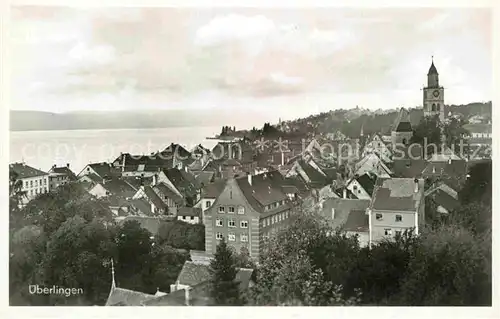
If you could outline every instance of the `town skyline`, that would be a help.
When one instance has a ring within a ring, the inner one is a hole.
[[[98,110],[115,111],[191,109],[258,110],[278,114],[287,111],[297,117],[341,108],[394,109],[401,107],[412,108],[422,104],[421,90],[433,55],[446,95],[446,104],[462,104],[491,100],[491,15],[488,9],[413,8],[395,9],[342,9],[336,8],[299,10],[295,9],[225,9],[119,8],[77,9],[57,7],[12,7],[13,86],[11,110],[33,110],[59,113],[71,111]],[[19,89],[28,88],[29,95]]]

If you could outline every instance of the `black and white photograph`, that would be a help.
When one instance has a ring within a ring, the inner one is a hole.
[[[32,306],[129,307],[196,306],[295,307],[308,306],[493,307],[493,154],[493,8],[485,6],[456,7],[322,6],[285,7],[275,6],[136,6],[68,5],[10,5],[8,34],[9,82],[6,108],[5,155],[9,181],[8,208],[8,303],[11,308]]]

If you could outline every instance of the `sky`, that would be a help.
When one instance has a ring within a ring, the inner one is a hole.
[[[492,100],[492,15],[488,8],[385,8],[381,9],[359,8],[261,9],[241,8],[85,8],[18,6],[11,9],[11,109],[57,112],[96,110],[198,109],[249,110],[283,114],[284,118],[342,108],[389,109],[422,105],[422,92],[432,55],[440,77],[440,84],[445,86],[445,104],[460,104]]]

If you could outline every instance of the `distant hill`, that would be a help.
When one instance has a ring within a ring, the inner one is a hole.
[[[30,131],[63,130],[106,129],[125,129],[182,127],[215,126],[223,125],[229,123],[235,126],[249,126],[264,122],[268,119],[262,114],[245,111],[234,111],[230,113],[226,111],[214,109],[208,110],[148,110],[134,112],[130,111],[121,111],[117,112],[109,111],[97,112],[99,111],[88,111],[61,113],[54,113],[35,111],[22,111],[10,110],[10,131]]]

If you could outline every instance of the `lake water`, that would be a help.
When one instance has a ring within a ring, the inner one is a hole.
[[[120,155],[120,152],[135,154],[148,154],[165,148],[172,143],[181,144],[189,150],[197,144],[201,144],[210,149],[214,147],[217,142],[205,138],[220,133],[220,127],[183,127],[179,128],[143,129],[93,130],[47,131],[36,131],[10,132],[10,163],[23,161],[28,165],[46,171],[54,164],[61,166],[69,163],[72,170],[77,174],[89,163],[107,161],[111,161]]]

